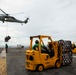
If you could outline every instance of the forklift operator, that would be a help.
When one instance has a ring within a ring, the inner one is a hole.
[[[39,45],[39,41],[37,40],[36,40],[34,46],[32,47],[35,51],[36,49],[36,47],[37,49]],[[43,48],[42,44],[41,47],[42,48]]]
[[[50,43],[49,42],[48,47],[49,52],[48,52],[51,58],[52,57],[54,56],[54,50],[52,46],[52,43]]]
[[[41,45],[41,53],[48,53],[49,55],[49,50],[45,45]],[[36,40],[34,46],[32,47],[35,51],[36,49],[36,47],[37,49],[39,45],[39,41],[37,40]],[[50,45],[49,44],[49,46],[50,46]]]
[[[37,46],[37,49],[39,45],[39,41],[37,40],[36,40],[34,45],[33,48],[35,51]]]

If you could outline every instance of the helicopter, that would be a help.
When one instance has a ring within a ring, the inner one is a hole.
[[[3,11],[4,10],[0,9],[4,14],[0,14],[1,15],[0,18],[0,22],[1,20],[4,24],[5,20],[7,22],[12,22],[21,23],[23,25],[24,22],[26,24],[28,22],[29,18],[25,18],[27,19],[23,21],[21,20],[19,20],[12,16],[11,16]]]

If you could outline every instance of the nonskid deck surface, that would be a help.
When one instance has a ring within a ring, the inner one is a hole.
[[[44,70],[41,72],[35,72],[37,71],[33,72],[35,71],[30,71],[26,70],[25,65],[25,59],[26,61],[25,56],[25,49],[23,50],[21,50],[21,53],[19,50],[13,49],[15,50],[11,49],[13,50],[10,49],[8,53],[6,54],[7,64],[7,74],[9,75],[13,74],[11,75],[26,75],[24,74],[28,75],[32,75],[30,74],[35,75],[47,75],[48,72],[48,75],[76,75],[76,56],[74,53],[73,58],[73,63],[71,65],[67,66],[62,66],[58,69],[56,68],[52,68]]]

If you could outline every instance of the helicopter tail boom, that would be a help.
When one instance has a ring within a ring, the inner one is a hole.
[[[26,24],[28,22],[29,18],[28,18],[23,22]]]

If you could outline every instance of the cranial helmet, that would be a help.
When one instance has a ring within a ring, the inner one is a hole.
[[[39,42],[40,41],[36,40],[35,43],[38,44]]]

